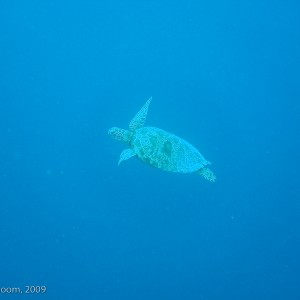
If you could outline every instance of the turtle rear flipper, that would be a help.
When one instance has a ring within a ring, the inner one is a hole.
[[[215,182],[216,181],[216,177],[215,175],[209,168],[205,167],[197,171],[197,175],[198,174],[202,176],[207,180],[211,182]]]

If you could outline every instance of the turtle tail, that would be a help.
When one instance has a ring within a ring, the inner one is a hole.
[[[202,176],[207,180],[210,182],[214,182],[216,181],[216,177],[214,173],[208,168],[204,167],[197,171],[197,175],[198,174]]]

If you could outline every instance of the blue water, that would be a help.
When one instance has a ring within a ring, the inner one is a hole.
[[[26,298],[51,299],[79,299],[128,300],[142,299],[265,300],[300,300],[300,221],[299,186],[300,46],[300,1],[261,0],[247,1],[120,1],[33,1],[2,0],[0,6],[0,126],[1,131],[0,158],[0,299],[20,299],[24,297],[8,289],[44,286],[48,289],[43,295],[31,294]],[[213,184],[194,174],[174,174],[151,168],[134,157],[117,167],[120,153],[126,146],[110,138],[106,131],[113,126],[127,128],[131,119],[150,96],[153,96],[146,124],[167,130],[189,141],[211,162],[218,181]]]

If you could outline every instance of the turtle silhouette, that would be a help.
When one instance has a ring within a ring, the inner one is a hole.
[[[155,127],[144,127],[148,111],[148,108],[152,99],[152,96],[144,105],[141,109],[130,122],[129,126],[129,130],[122,129],[117,127],[113,127],[109,129],[108,134],[117,140],[128,144],[130,148],[123,150],[121,153],[118,165],[132,157],[136,156],[146,163],[160,169],[173,172],[186,173],[195,173],[200,175],[210,182],[215,182],[216,177],[212,171],[206,166],[211,164],[195,147],[183,139],[171,133]]]

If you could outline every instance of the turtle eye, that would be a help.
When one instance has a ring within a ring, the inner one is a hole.
[[[113,127],[109,129],[108,132],[109,135],[116,139],[118,139],[118,134],[119,136],[118,132],[119,132],[118,128],[114,127]]]
[[[115,128],[114,126],[112,129],[111,127],[108,131],[108,134],[112,136],[114,134]]]

